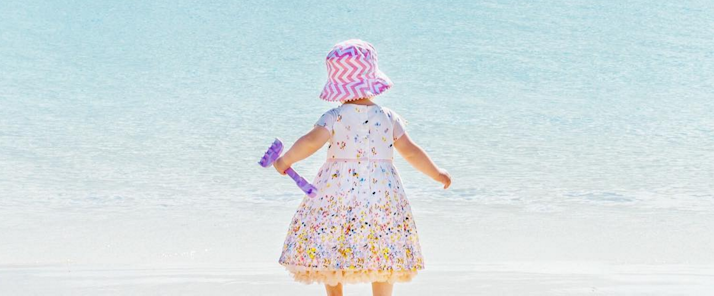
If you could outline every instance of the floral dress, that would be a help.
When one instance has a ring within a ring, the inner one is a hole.
[[[291,221],[279,261],[293,276],[296,281],[309,284],[315,282],[327,284],[369,282],[401,282],[410,281],[424,265],[414,218],[397,170],[393,164],[393,142],[405,133],[403,120],[394,112],[378,105],[360,105],[347,103],[324,113],[315,125],[325,127],[331,134],[326,159],[312,183],[319,189],[316,197],[305,196]]]

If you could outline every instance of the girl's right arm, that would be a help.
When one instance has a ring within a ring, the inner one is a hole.
[[[451,183],[451,178],[449,174],[446,170],[438,168],[436,165],[422,148],[415,143],[409,138],[408,134],[405,133],[394,142],[394,146],[403,158],[415,168],[421,172],[444,185],[444,189],[447,189]]]
[[[324,127],[316,126],[311,131],[304,135],[295,142],[288,151],[276,160],[273,165],[280,174],[285,175],[285,171],[295,163],[304,159],[315,153],[318,150],[330,139],[331,134]]]

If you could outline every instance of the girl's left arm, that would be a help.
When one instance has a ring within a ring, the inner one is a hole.
[[[316,126],[311,131],[304,135],[295,142],[287,152],[277,159],[274,163],[274,167],[280,174],[285,175],[285,171],[295,163],[304,159],[315,153],[318,150],[328,141],[331,136],[330,132],[325,128],[321,126]]]

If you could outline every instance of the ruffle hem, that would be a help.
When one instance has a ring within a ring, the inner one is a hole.
[[[320,270],[301,266],[283,265],[291,274],[294,280],[305,284],[318,283],[326,284],[332,286],[336,285],[340,283],[345,284],[380,282],[387,282],[391,283],[402,282],[410,282],[417,274],[417,270],[401,270],[397,271],[393,270]]]

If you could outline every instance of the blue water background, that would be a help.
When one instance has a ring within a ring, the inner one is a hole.
[[[440,165],[450,171],[455,181],[450,191],[441,191],[437,184],[397,159],[410,199],[465,200],[477,204],[505,204],[545,210],[566,210],[571,203],[638,208],[662,207],[700,211],[711,210],[714,198],[714,3],[707,1],[396,1],[323,2],[319,1],[7,1],[0,2],[0,203],[8,211],[81,208],[137,209],[142,206],[231,205],[241,201],[276,202],[300,200],[300,192],[286,179],[256,163],[275,136],[291,144],[333,105],[317,98],[326,77],[323,57],[334,43],[351,38],[365,39],[377,46],[382,70],[396,83],[394,87],[375,101],[400,113],[408,122],[408,132]],[[310,180],[324,158],[324,150],[295,167]]]

